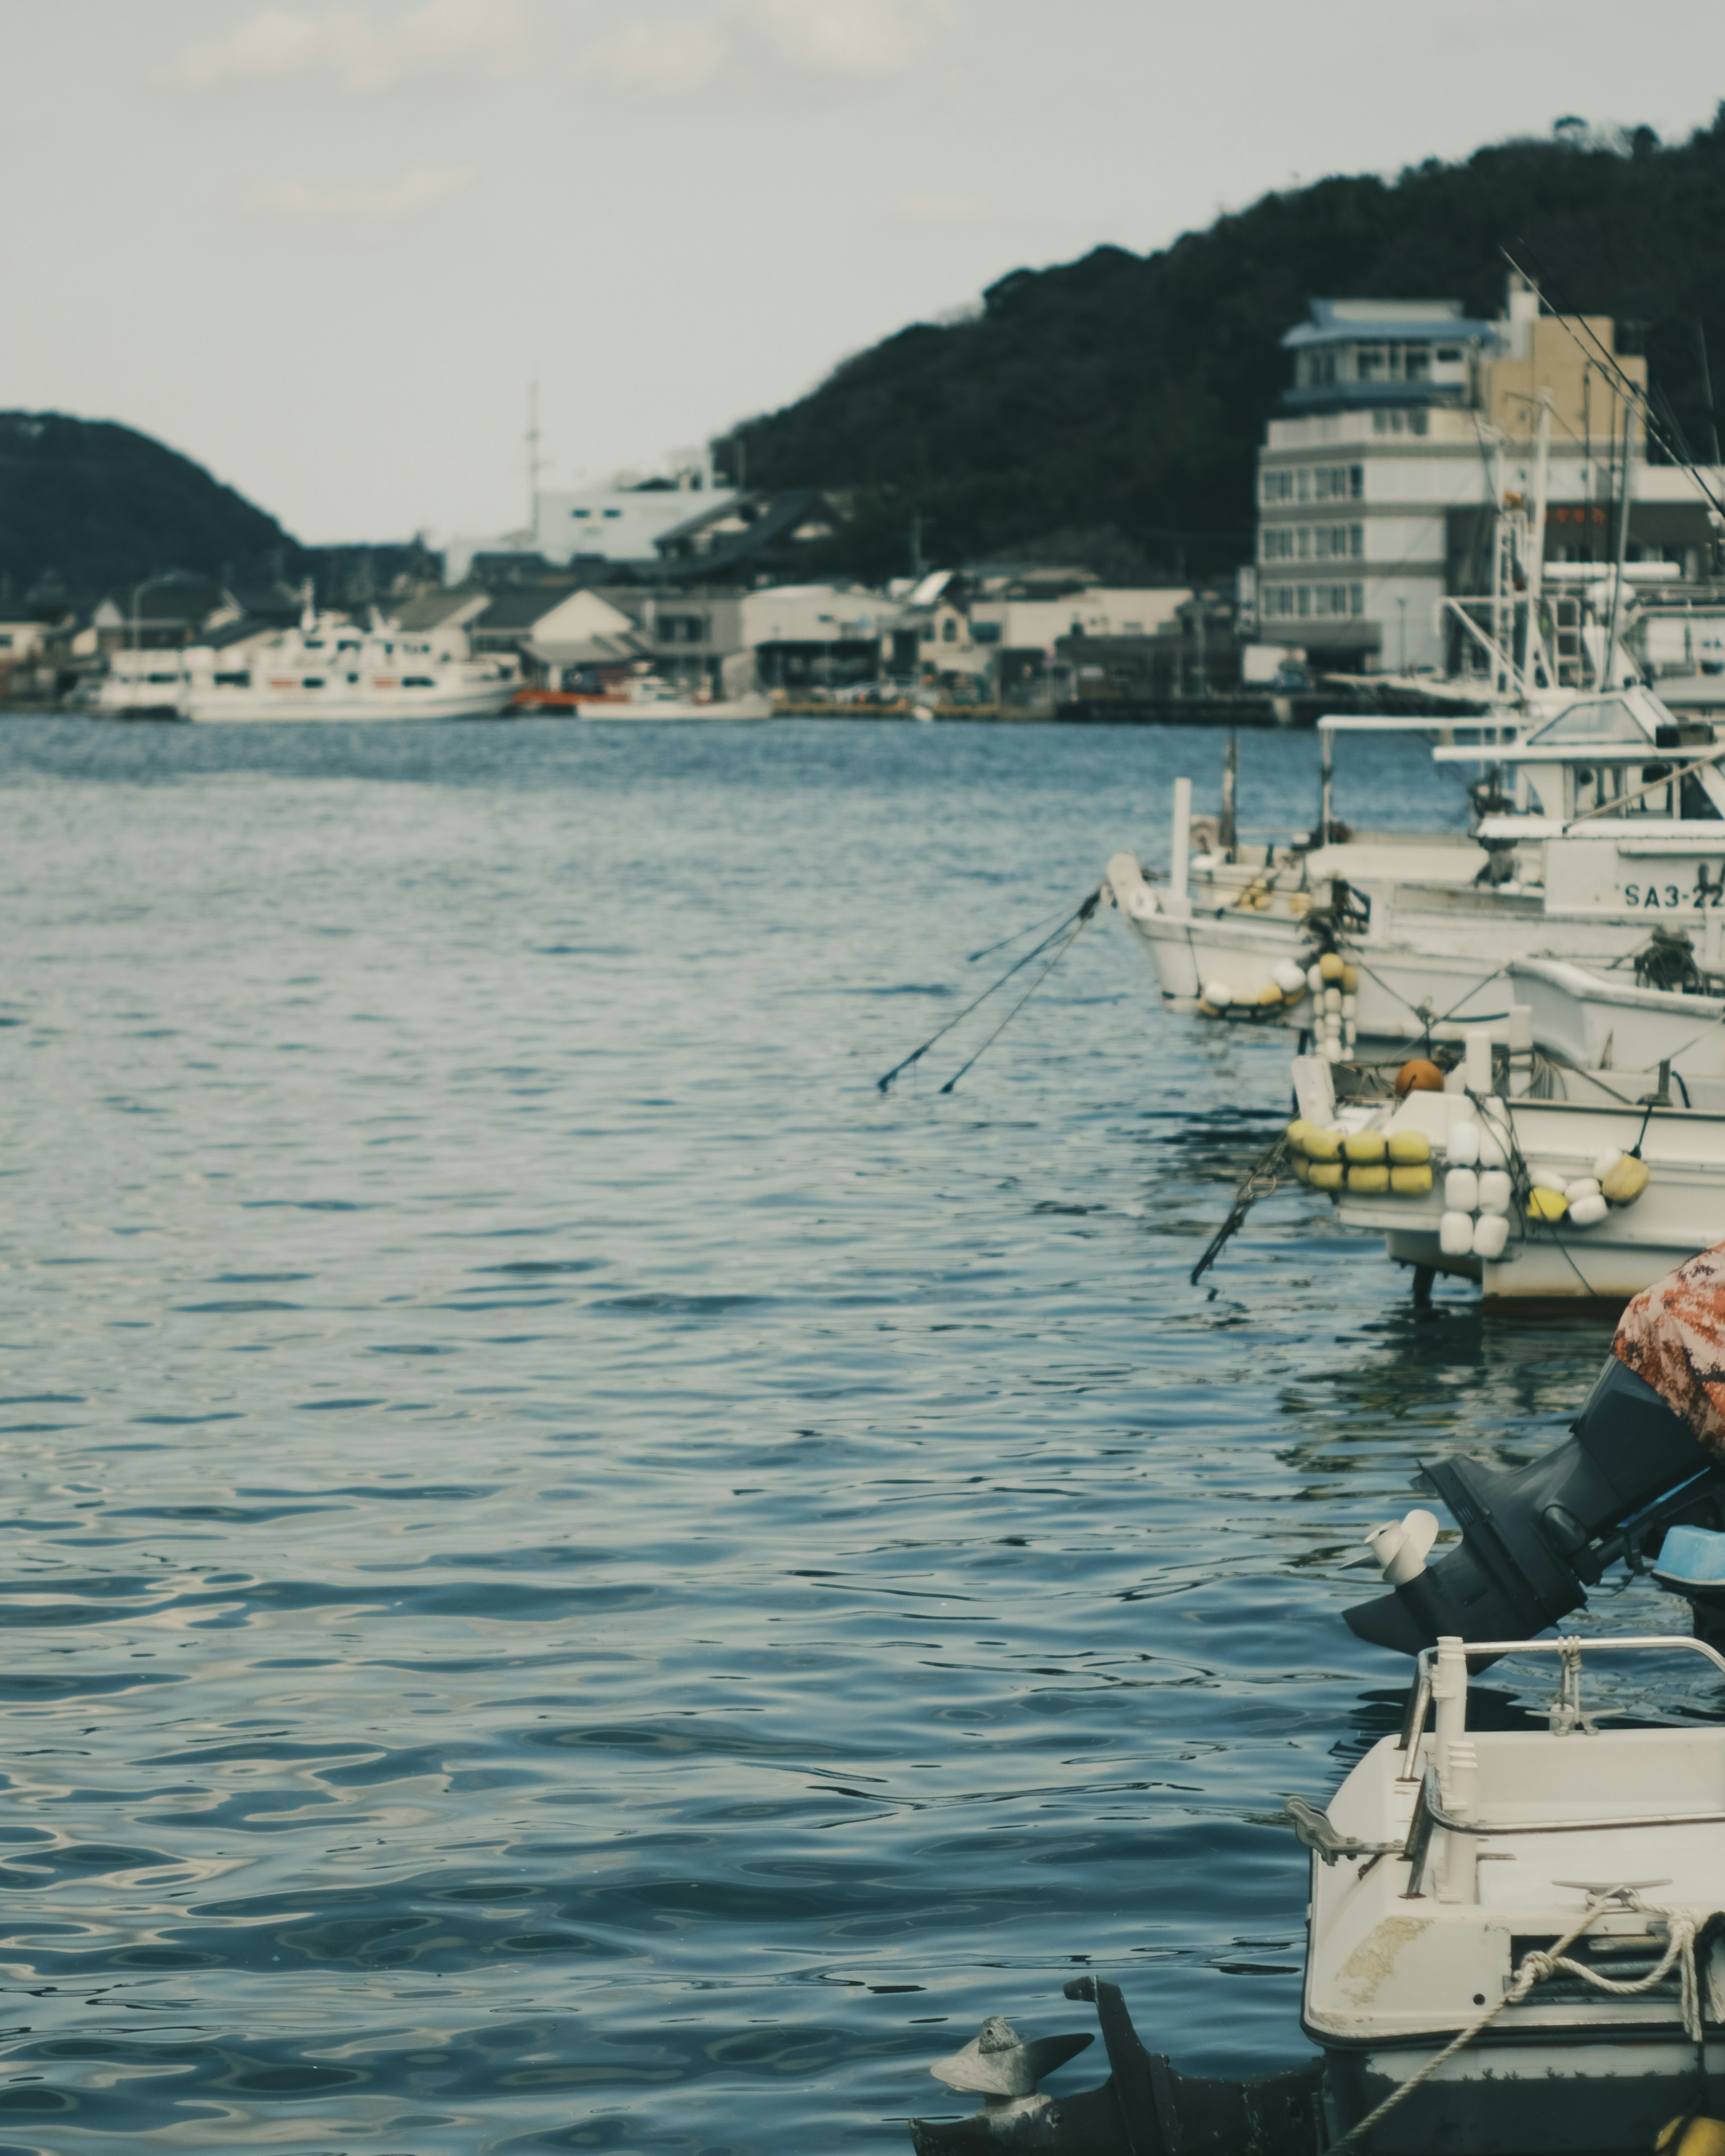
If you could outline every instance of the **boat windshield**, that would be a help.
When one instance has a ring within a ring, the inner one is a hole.
[[[1610,743],[1648,742],[1655,737],[1656,726],[1647,724],[1629,699],[1620,696],[1584,700],[1571,705],[1530,737],[1529,745],[1567,742]]]

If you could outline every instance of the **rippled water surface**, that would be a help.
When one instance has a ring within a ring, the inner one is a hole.
[[[883,1099],[872,1081],[1005,963],[965,955],[1082,895],[1119,845],[1162,859],[1172,778],[1214,793],[1219,741],[1170,731],[848,726],[193,730],[19,717],[0,722],[1,975],[0,2155],[141,2147],[205,2151],[904,2150],[906,2113],[953,2107],[925,2070],[994,2010],[1037,2030],[1085,2025],[1059,1991],[1080,1962],[1117,1977],[1148,2041],[1212,2069],[1295,2057],[1304,1863],[1274,1816],[1287,1791],[1322,1798],[1397,1708],[1403,1671],[1343,1629],[1362,1527],[1407,1502],[1419,1450],[1528,1452],[1572,1413],[1604,1342],[1597,1325],[1482,1322],[1461,1286],[1416,1320],[1402,1277],[1297,1188],[1265,1203],[1200,1290],[1186,1275],[1286,1100],[1286,1042],[1162,1018],[1119,917],[1103,917],[954,1095],[939,1093],[999,998]],[[1394,741],[1350,753],[1339,808],[1455,819],[1462,781]],[[1246,737],[1242,820],[1309,821],[1317,785],[1312,737]],[[1607,1614],[1662,1613],[1641,1586]]]

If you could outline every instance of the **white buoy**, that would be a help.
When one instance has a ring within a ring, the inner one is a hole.
[[[1326,985],[1320,967],[1315,962],[1307,970],[1305,977],[1307,988],[1316,996],[1321,995]]]
[[[1486,1261],[1494,1261],[1502,1256],[1507,1245],[1509,1227],[1508,1219],[1502,1214],[1489,1213],[1481,1214],[1473,1224],[1472,1245],[1474,1253]]]
[[[1510,1211],[1513,1197],[1513,1185],[1510,1175],[1502,1169],[1487,1169],[1478,1173],[1478,1208],[1482,1214],[1507,1215]]]
[[[1296,995],[1307,984],[1307,977],[1299,967],[1291,960],[1284,959],[1276,963],[1273,976],[1276,984],[1285,995]]]
[[[1468,1031],[1465,1038],[1465,1051],[1466,1086],[1470,1091],[1479,1096],[1489,1095],[1491,1084],[1491,1037],[1488,1030],[1476,1029]]]
[[[1508,1165],[1508,1153],[1502,1137],[1497,1130],[1483,1122],[1479,1125],[1480,1132],[1478,1160],[1481,1168],[1503,1169]]]
[[[1605,1218],[1609,1209],[1608,1202],[1601,1193],[1597,1190],[1571,1201],[1568,1217],[1575,1225],[1584,1227],[1589,1226]]]
[[[1332,986],[1326,986],[1323,991],[1324,1010],[1327,1016],[1338,1017],[1342,1014],[1343,1001],[1341,990]]]
[[[1446,1173],[1444,1191],[1444,1202],[1446,1209],[1452,1212],[1471,1214],[1480,1204],[1480,1179],[1475,1170],[1466,1167],[1451,1167]]]
[[[1445,1211],[1441,1217],[1440,1226],[1440,1247],[1443,1254],[1449,1256],[1461,1256],[1470,1254],[1473,1246],[1474,1223],[1471,1214],[1461,1211]]]
[[[1224,983],[1215,981],[1204,984],[1202,992],[1202,999],[1214,1009],[1219,1011],[1230,1006],[1234,999],[1232,989]]]
[[[1572,1180],[1563,1186],[1564,1196],[1572,1207],[1576,1202],[1600,1194],[1600,1183],[1596,1177],[1589,1176]]]
[[[1480,1128],[1478,1123],[1471,1117],[1450,1125],[1445,1145],[1445,1158],[1451,1164],[1460,1167],[1471,1167],[1478,1163],[1480,1156]]]

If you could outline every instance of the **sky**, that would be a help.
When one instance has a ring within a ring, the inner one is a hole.
[[[334,7],[206,0],[8,0],[0,166],[9,213],[0,232],[0,407],[121,420],[195,458],[312,543],[504,532],[526,521],[528,384],[537,380],[544,485],[568,487],[663,461],[810,388],[842,358],[910,323],[962,311],[1006,271],[1072,259],[1105,242],[1144,253],[1269,191],[1339,172],[1385,172],[1514,136],[1544,135],[1562,115],[1686,136],[1725,94],[1725,7],[1707,0],[400,0]]]

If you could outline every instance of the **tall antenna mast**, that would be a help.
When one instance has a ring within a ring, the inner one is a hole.
[[[536,377],[530,383],[528,396],[528,425],[526,438],[527,488],[527,529],[536,534],[537,495],[542,465],[540,452],[539,404],[539,384]]]

